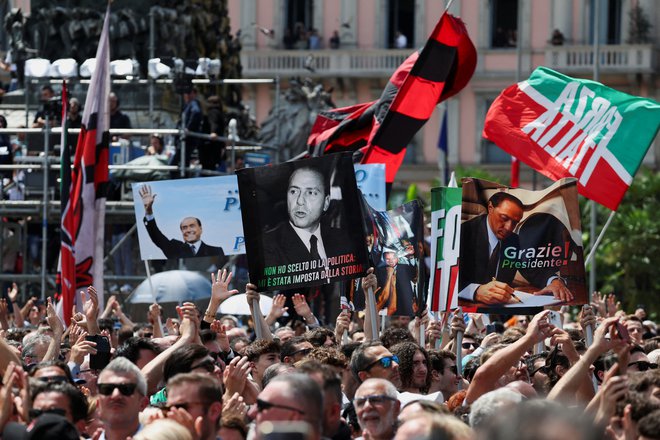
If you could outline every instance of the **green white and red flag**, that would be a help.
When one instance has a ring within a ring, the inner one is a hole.
[[[460,247],[460,234],[462,203],[462,189],[457,187],[440,187],[431,189],[431,265],[429,297],[426,301],[431,312],[444,312],[458,308],[458,278]]]
[[[616,210],[656,135],[660,126],[660,104],[654,100],[630,95],[589,80],[572,78],[544,67],[538,67],[528,79],[505,89],[491,106],[486,117],[483,135],[504,150],[553,180],[569,177],[578,177],[578,189],[581,194],[611,209]]]

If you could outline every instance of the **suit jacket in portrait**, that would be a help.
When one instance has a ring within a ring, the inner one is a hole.
[[[459,292],[471,283],[484,284],[490,282],[495,275],[495,270],[489,271],[489,262],[490,256],[487,224],[487,215],[482,215],[461,223],[461,237],[459,283]],[[500,243],[499,256],[499,262],[504,259],[504,249],[511,246],[519,249],[519,238],[517,234],[513,233]],[[500,268],[497,272],[497,280],[511,285],[517,270],[512,268]]]
[[[379,289],[377,301],[379,308],[388,307],[388,315],[414,316],[413,305],[415,298],[412,281],[417,277],[417,267],[400,263],[395,267],[396,280],[393,291],[387,287],[388,275],[388,266],[379,267],[376,272]],[[393,300],[394,296],[396,301],[395,305]],[[387,294],[388,298],[382,297]]]
[[[306,246],[297,234],[288,220],[281,223],[273,229],[264,233],[263,237],[264,255],[264,267],[291,264],[311,260],[312,257]],[[327,257],[331,257],[344,254],[349,253],[353,250],[348,236],[341,229],[326,227],[321,223],[321,237]]]
[[[211,246],[203,242],[195,255],[188,244],[182,241],[174,239],[169,239],[158,229],[155,219],[147,220],[145,216],[143,220],[149,236],[154,244],[161,249],[168,259],[200,257],[219,257],[223,261],[225,257],[223,249],[220,247]]]

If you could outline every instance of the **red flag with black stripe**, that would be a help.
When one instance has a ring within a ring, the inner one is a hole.
[[[308,140],[310,154],[317,155],[349,150],[361,152],[360,163],[386,163],[386,182],[392,183],[403,159],[407,145],[415,134],[430,117],[437,104],[459,92],[470,80],[476,67],[476,50],[462,21],[445,12],[421,52],[414,53],[395,71],[378,101],[324,112],[318,116]]]

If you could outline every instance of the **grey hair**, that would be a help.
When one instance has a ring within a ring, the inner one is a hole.
[[[368,386],[374,384],[382,385],[384,388],[384,394],[389,397],[398,400],[398,393],[396,387],[389,380],[377,378],[369,378],[362,383],[358,389],[358,390],[364,386]],[[357,395],[357,389],[356,392]]]
[[[41,334],[34,332],[34,336],[24,338],[24,344],[21,355],[24,360],[27,357],[35,357],[35,350],[37,346],[42,345],[49,345],[52,339],[51,337],[45,334]]]
[[[500,388],[481,395],[472,405],[469,418],[470,426],[474,429],[478,429],[484,425],[494,414],[501,414],[503,407],[519,404],[524,398],[520,393],[504,388]]]
[[[117,357],[110,362],[99,374],[99,378],[103,373],[108,372],[128,374],[132,375],[136,378],[137,386],[137,391],[145,397],[147,394],[147,384],[145,376],[138,367],[125,357]]]

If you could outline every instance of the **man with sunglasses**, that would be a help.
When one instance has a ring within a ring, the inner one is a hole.
[[[320,440],[323,416],[323,395],[320,387],[312,378],[305,374],[294,373],[277,376],[259,393],[256,404],[251,407],[248,413],[249,417],[254,420],[257,432],[257,438],[261,438],[260,428],[264,422],[281,422],[298,421],[307,422],[310,427],[310,434],[307,438],[313,440]]]
[[[314,346],[306,340],[304,336],[295,336],[283,344],[280,356],[283,363],[291,364],[292,365],[301,360],[310,353]]]
[[[390,381],[382,379],[372,378],[364,381],[356,391],[353,403],[355,407],[359,423],[363,431],[361,435],[365,438],[381,440],[392,439],[396,432],[396,423],[400,408],[400,403],[397,397],[397,390]]]
[[[139,414],[146,406],[148,402],[146,395],[147,389],[146,379],[138,367],[126,358],[121,357],[113,359],[100,374],[98,378],[97,386],[99,394],[98,407],[99,418],[104,423],[104,430],[99,440],[123,440],[130,436],[134,436],[141,428],[139,420]]]
[[[217,432],[220,426],[220,420],[222,413],[222,396],[223,392],[221,383],[215,378],[207,374],[193,373],[183,373],[175,376],[167,382],[167,401],[164,410],[165,415],[186,426],[185,420],[190,418],[194,421],[196,432],[191,434],[200,440],[212,440],[217,438]]]
[[[401,386],[401,380],[399,370],[399,359],[377,341],[373,341],[361,345],[353,353],[350,364],[353,374],[360,383],[370,378],[378,378],[388,380],[397,388]]]
[[[642,347],[638,345],[634,345],[630,351],[630,357],[627,368],[629,372],[637,372],[644,371],[657,368],[657,364],[652,364],[649,359]]]
[[[64,417],[75,426],[79,433],[84,430],[88,409],[87,399],[81,391],[66,381],[66,377],[61,381],[45,381],[31,382],[30,389],[32,400],[32,408],[30,411],[30,418],[33,420],[45,413],[52,413],[60,415]]]

